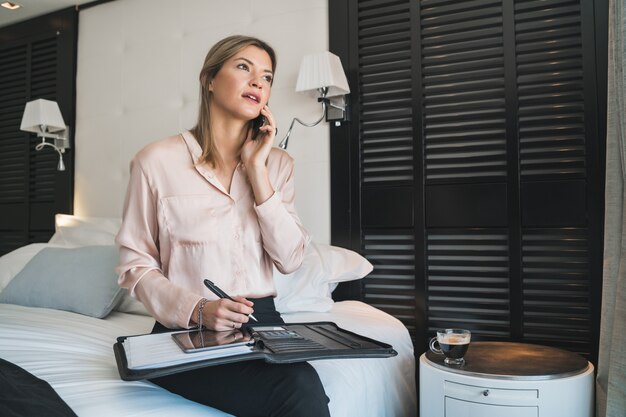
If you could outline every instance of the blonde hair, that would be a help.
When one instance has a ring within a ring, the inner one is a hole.
[[[233,35],[219,41],[210,49],[205,58],[203,66],[199,76],[200,84],[200,103],[197,123],[190,131],[199,143],[202,149],[202,153],[199,162],[206,162],[213,166],[219,165],[222,161],[215,145],[211,130],[211,122],[210,105],[212,94],[209,90],[209,85],[212,80],[217,74],[227,60],[231,58],[240,50],[248,46],[255,46],[267,52],[272,62],[272,71],[276,71],[276,56],[273,48],[259,39],[252,37],[240,35]]]

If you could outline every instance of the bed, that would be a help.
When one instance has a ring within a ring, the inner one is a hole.
[[[188,401],[146,381],[122,382],[118,373],[112,347],[118,336],[149,333],[154,323],[141,304],[114,285],[96,289],[106,295],[98,299],[89,297],[89,305],[79,305],[86,288],[96,288],[92,278],[102,282],[103,275],[115,279],[110,268],[113,236],[120,222],[116,219],[80,218],[74,216],[57,216],[57,231],[49,243],[27,245],[0,258],[0,357],[47,381],[78,416],[169,416],[177,414],[187,416],[228,416],[223,412]],[[275,272],[278,294],[276,304],[286,322],[331,321],[346,329],[392,345],[399,354],[393,358],[325,360],[312,361],[330,399],[329,407],[333,417],[363,416],[416,416],[415,362],[411,340],[405,327],[396,319],[380,310],[359,301],[332,302],[331,294],[338,282],[361,278],[371,271],[371,265],[356,253],[328,245],[311,243],[300,270],[287,276]]]

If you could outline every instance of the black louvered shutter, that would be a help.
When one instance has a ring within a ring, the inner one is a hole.
[[[596,249],[602,246],[599,225],[592,223],[602,216],[593,207],[598,201],[588,202],[590,188],[601,188],[600,184],[591,182],[598,168],[595,156],[598,138],[594,128],[593,112],[588,110],[596,105],[591,89],[585,86],[595,72],[590,68],[584,68],[584,56],[594,52],[583,48],[583,6],[590,2],[555,0],[545,1],[531,0],[515,2],[515,34],[517,86],[521,203],[522,295],[522,335],[524,340],[563,347],[589,355],[597,349],[598,317],[594,317],[592,301],[598,302],[591,288],[599,288],[601,280],[601,265]]]
[[[73,167],[73,149],[67,150],[64,156],[66,171],[57,172],[58,154],[49,148],[36,152],[34,148],[39,139],[34,135],[19,130],[25,105],[28,101],[40,98],[57,101],[67,125],[73,126],[74,116],[75,38],[76,11],[73,8],[0,29],[0,255],[29,243],[48,241],[54,232],[54,213],[72,213]]]
[[[467,2],[433,1],[420,2],[421,52],[423,140],[424,145],[426,264],[425,272],[427,331],[431,335],[437,328],[468,327],[477,335],[494,340],[507,340],[511,338],[510,277],[510,243],[507,214],[507,148],[503,18],[503,9],[501,0],[483,0]]]
[[[23,132],[18,131],[23,111],[23,101],[27,91],[27,84],[24,70],[27,66],[28,60],[28,51],[26,45],[19,45],[0,49],[0,255],[28,242],[27,232],[24,228],[14,227],[16,219],[20,217],[25,208],[26,199],[24,193],[28,182],[27,149]]]
[[[415,307],[416,294],[414,277],[416,272],[413,215],[413,192],[415,180],[413,158],[414,136],[414,122],[412,94],[411,20],[409,16],[409,4],[405,1],[390,2],[360,2],[358,6],[359,26],[358,31],[359,81],[358,85],[361,158],[361,195],[364,202],[361,207],[362,238],[359,250],[374,264],[374,270],[363,283],[364,301],[392,314],[403,322],[414,337],[416,332]]]
[[[363,300],[399,318],[412,333],[418,353],[424,351],[426,338],[442,327],[470,327],[477,340],[513,340],[563,347],[595,359],[601,277],[602,219],[602,178],[599,157],[604,146],[596,127],[602,115],[597,107],[596,52],[594,45],[594,2],[585,0],[421,0],[347,0],[343,9],[330,3],[331,23],[334,13],[349,21],[347,39],[341,42],[342,31],[331,28],[331,45],[349,68],[353,109],[351,125],[331,129],[332,151],[347,152],[341,136],[350,135],[351,178],[333,177],[333,197],[341,188],[350,190],[350,204],[333,198],[333,216],[347,209],[359,224],[333,225],[333,241],[350,243],[374,264],[374,271],[362,281]]]

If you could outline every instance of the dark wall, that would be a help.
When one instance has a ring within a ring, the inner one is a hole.
[[[70,8],[0,29],[0,255],[29,243],[47,241],[54,232],[54,213],[72,213],[74,173],[74,133],[77,24],[77,10]],[[39,139],[35,135],[20,131],[20,124],[26,102],[39,98],[57,101],[66,124],[70,126],[70,149],[66,150],[64,157],[66,168],[63,172],[57,171],[58,154],[49,147],[37,152],[34,148]]]

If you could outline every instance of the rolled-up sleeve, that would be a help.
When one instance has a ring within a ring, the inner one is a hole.
[[[278,188],[271,197],[260,205],[254,205],[258,217],[264,248],[279,271],[285,274],[293,272],[301,265],[304,255],[304,250],[309,241],[309,237],[302,225],[295,208],[294,162],[289,156],[283,156],[279,167],[281,180]]]
[[[116,239],[119,250],[119,264],[116,269],[119,285],[129,290],[131,294],[140,300],[155,319],[167,327],[188,328],[193,310],[201,296],[175,285],[163,275],[160,256],[159,241],[159,229],[157,217],[157,199],[143,170],[139,161],[135,158],[131,163],[130,178],[124,205],[122,225]]]

